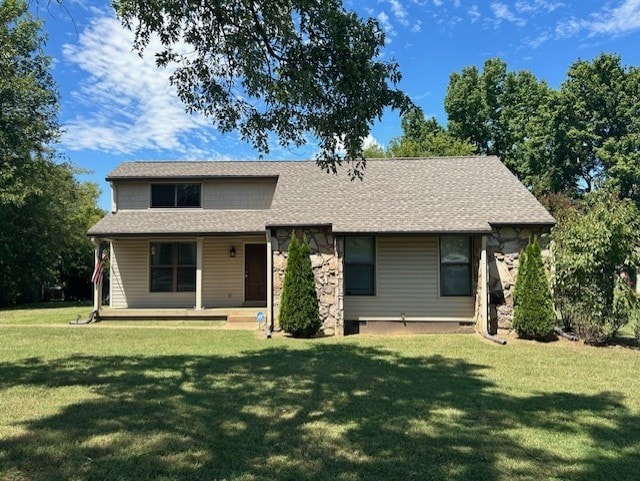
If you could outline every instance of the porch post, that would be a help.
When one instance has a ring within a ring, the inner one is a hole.
[[[274,326],[274,322],[272,314],[273,312],[273,290],[272,286],[273,282],[272,251],[272,244],[271,233],[270,229],[267,229],[266,236],[266,242],[267,268],[266,266],[267,274],[267,323],[273,330]]]
[[[481,316],[481,320],[484,332],[489,332],[488,293],[488,281],[489,283],[487,256],[487,236],[483,235],[481,239],[481,248],[480,267],[482,275],[481,290],[481,300],[480,304]]]
[[[203,310],[202,295],[202,277],[203,255],[203,238],[197,238],[196,268],[196,289],[195,310]]]
[[[93,311],[99,311],[102,306],[102,284],[101,280],[98,282],[93,283]],[[101,241],[93,237],[92,236],[91,241],[94,246],[94,269],[102,260],[100,257],[101,254],[100,249]]]

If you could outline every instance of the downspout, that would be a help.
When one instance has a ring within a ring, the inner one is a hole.
[[[489,274],[487,258],[487,236],[483,235],[481,239],[481,256],[480,263],[482,271],[481,298],[482,322],[483,337],[501,345],[505,345],[507,341],[496,336],[489,333],[489,303],[488,292]]]
[[[268,338],[274,331],[275,325],[274,318],[273,285],[273,253],[272,234],[271,229],[266,229],[267,255],[267,289],[268,319],[267,326]]]

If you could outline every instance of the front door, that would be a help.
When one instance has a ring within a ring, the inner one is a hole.
[[[266,287],[267,273],[266,244],[245,244],[245,303],[254,303],[260,305],[266,305],[267,291]]]

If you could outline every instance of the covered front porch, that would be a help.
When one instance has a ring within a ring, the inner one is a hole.
[[[109,280],[108,305],[102,305],[101,287],[95,287],[94,309],[101,320],[165,319],[220,320],[231,322],[257,322],[258,313],[264,321],[271,321],[271,297],[266,294],[270,292],[271,276],[271,248],[266,235],[223,235],[200,237],[169,237],[165,236],[95,239],[97,262],[101,255],[101,249],[108,249]]]

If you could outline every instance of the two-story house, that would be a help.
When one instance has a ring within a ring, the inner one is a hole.
[[[350,180],[344,171],[332,176],[324,172],[313,162],[134,162],[122,164],[107,176],[112,192],[111,212],[88,231],[96,244],[110,248],[109,305],[104,306],[96,299],[99,318],[148,317],[255,319],[259,312],[276,325],[289,241],[293,232],[309,240],[323,327],[326,333],[373,331],[395,327],[407,330],[495,330],[497,317],[507,316],[519,251],[533,234],[545,238],[554,219],[496,157],[454,157],[446,158],[368,160],[363,180]]]

